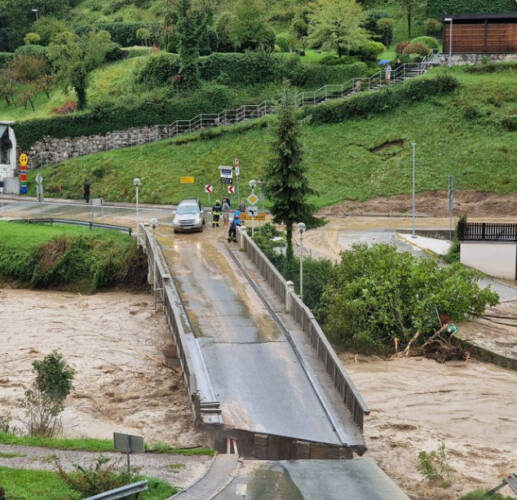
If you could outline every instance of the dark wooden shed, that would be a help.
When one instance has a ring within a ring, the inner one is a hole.
[[[444,28],[444,36],[443,49],[444,53],[449,53],[450,22],[449,19],[452,19],[452,53],[458,54],[465,53],[485,53],[489,54],[502,53],[517,53],[517,12],[505,14],[463,15],[456,15],[446,16],[443,18]]]

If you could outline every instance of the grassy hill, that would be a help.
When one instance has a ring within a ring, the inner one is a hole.
[[[461,88],[456,94],[443,97],[434,97],[425,102],[399,108],[389,113],[327,125],[303,124],[302,138],[312,186],[320,192],[313,201],[320,208],[346,199],[364,200],[380,196],[408,193],[411,188],[411,142],[417,142],[417,191],[446,189],[448,176],[454,174],[456,188],[507,193],[517,190],[516,162],[517,144],[515,133],[504,129],[500,122],[503,117],[516,113],[517,89],[515,85],[515,71],[510,70],[493,74],[471,74],[460,68],[451,71],[461,82]],[[185,195],[185,188],[179,184],[179,176],[194,175],[197,181],[188,194],[206,199],[203,189],[205,183],[215,184],[220,197],[224,191],[218,180],[218,165],[228,165],[238,156],[241,166],[241,185],[245,187],[251,178],[260,178],[270,153],[271,126],[242,131],[229,132],[212,139],[206,138],[209,132],[195,136],[189,143],[183,138],[83,157],[29,173],[29,192],[34,195],[34,175],[43,174],[46,191],[58,196],[77,198],[81,197],[81,185],[87,177],[92,183],[93,195],[112,200],[133,200],[132,180],[136,175],[142,179],[140,198],[141,202],[176,203]],[[438,68],[434,73],[445,72],[447,68]]]

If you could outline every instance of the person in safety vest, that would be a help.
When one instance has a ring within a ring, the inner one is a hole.
[[[241,225],[240,215],[240,211],[237,210],[234,215],[233,219],[230,225],[228,237],[228,241],[236,241],[236,227]]]
[[[217,199],[215,204],[212,208],[212,227],[219,227],[219,224],[222,211],[222,206],[219,200],[218,201]]]

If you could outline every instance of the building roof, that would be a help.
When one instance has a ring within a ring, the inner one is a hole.
[[[449,19],[451,18],[455,21],[468,21],[501,20],[506,20],[510,21],[513,20],[517,21],[517,11],[512,13],[488,14],[471,14],[451,15],[443,16],[441,20],[445,22],[445,19]]]

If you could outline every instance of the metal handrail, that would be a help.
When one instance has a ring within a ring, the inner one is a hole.
[[[224,110],[218,113],[201,113],[189,120],[177,120],[170,124],[149,125],[147,137],[143,142],[152,142],[180,136],[186,133],[191,133],[207,128],[224,126],[259,118],[275,113],[278,101],[266,100],[259,104],[251,105],[243,105],[238,108]],[[385,72],[381,70],[368,77],[355,77],[342,84],[328,84],[312,91],[302,91],[294,96],[294,102],[299,107],[318,104],[331,99],[339,99],[354,95],[359,91],[370,90],[374,91],[379,90],[387,86],[384,77]],[[431,62],[425,59],[420,63],[404,64],[392,72],[392,85],[416,76],[414,71],[420,75],[426,73]],[[46,164],[50,164],[55,160],[60,162],[60,158],[50,151],[46,151],[31,156],[39,158],[37,164],[43,165],[42,159],[48,158]],[[121,146],[122,147],[133,145],[129,140],[128,134],[128,143]],[[342,90],[332,91],[336,86]],[[360,80],[361,86],[357,85]]]
[[[12,219],[8,222],[36,224],[54,223],[65,224],[88,227],[91,229],[107,229],[119,231],[128,233],[131,237],[132,233],[132,228],[127,226],[114,225],[110,224],[92,222],[88,221],[71,219],[53,218],[22,218],[18,219]]]
[[[148,490],[148,480],[137,482],[101,493],[87,498],[84,500],[114,500],[123,498],[127,498],[133,495],[138,495],[142,492]]]

